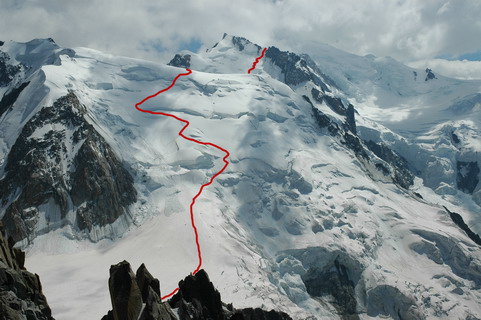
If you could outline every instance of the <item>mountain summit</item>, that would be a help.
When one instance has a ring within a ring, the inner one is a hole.
[[[63,49],[48,39],[25,43],[5,42],[0,48],[0,215],[10,236],[27,251],[27,267],[40,275],[55,319],[99,319],[110,307],[106,286],[109,266],[125,259],[135,268],[143,262],[158,273],[161,292],[170,292],[197,264],[197,251],[188,212],[193,195],[222,167],[222,151],[178,137],[182,124],[168,117],[138,112],[133,105],[171,85],[173,79],[188,67],[193,73],[178,80],[174,87],[142,104],[143,109],[175,115],[191,123],[183,134],[196,140],[214,143],[230,151],[229,166],[198,198],[194,210],[204,267],[225,301],[236,306],[280,310],[297,319],[366,319],[380,317],[396,319],[421,319],[430,318],[473,319],[481,317],[481,249],[476,242],[481,232],[479,212],[481,201],[479,141],[479,81],[461,81],[410,68],[390,58],[358,57],[327,46],[307,55],[268,46],[264,57],[250,75],[246,72],[264,48],[240,37],[227,35],[204,53],[180,52],[167,65],[108,54],[86,48]]]

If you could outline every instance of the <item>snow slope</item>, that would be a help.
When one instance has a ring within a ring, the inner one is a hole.
[[[438,194],[419,176],[411,190],[401,189],[357,156],[338,139],[320,128],[312,114],[312,107],[302,96],[312,84],[306,83],[293,88],[281,82],[267,60],[261,62],[251,75],[246,74],[260,47],[245,42],[246,50],[239,50],[232,37],[227,36],[207,53],[191,54],[192,75],[179,80],[174,88],[142,105],[146,109],[172,113],[188,120],[191,124],[185,134],[199,140],[213,142],[231,152],[230,165],[214,184],[206,188],[195,209],[205,267],[225,300],[241,307],[263,307],[284,310],[297,319],[313,316],[319,319],[340,319],[336,293],[314,291],[308,279],[323,281],[337,272],[348,281],[344,288],[362,319],[381,317],[418,319],[429,318],[463,319],[469,316],[481,317],[481,250],[451,220],[441,205],[467,216],[472,214],[469,198],[462,202]],[[133,224],[121,237],[92,242],[82,238],[69,226],[38,236],[28,250],[27,267],[40,276],[54,316],[59,319],[97,319],[107,312],[110,306],[107,285],[109,265],[127,259],[135,270],[143,262],[160,281],[162,293],[172,291],[178,281],[195,268],[197,260],[187,207],[201,184],[222,167],[222,154],[214,149],[189,142],[176,135],[182,124],[172,119],[140,113],[132,106],[147,96],[167,86],[183,69],[141,60],[114,56],[86,48],[74,48],[75,54],[59,54],[59,64],[41,66],[39,73],[44,77],[21,94],[10,118],[21,123],[22,101],[31,100],[36,89],[48,88],[38,106],[47,105],[72,90],[87,108],[89,120],[133,172],[139,200],[130,208]],[[329,90],[354,103],[360,114],[357,120],[361,133],[414,153],[412,143],[428,155],[428,147],[411,140],[402,145],[402,138],[384,117],[396,106],[379,110],[368,104],[378,96],[357,94],[353,85],[342,86],[335,72],[327,68],[325,72],[339,85]],[[315,106],[336,121],[343,121],[325,104]],[[6,153],[12,142],[5,135],[2,152]],[[351,62],[340,57],[332,66]],[[463,90],[474,95],[470,82]],[[428,90],[431,82],[421,83],[423,90]],[[361,74],[370,68],[359,66]],[[391,77],[396,70],[385,70]],[[414,196],[414,190],[425,199]],[[411,96],[424,96],[419,91]]]
[[[481,166],[480,152],[481,148],[480,138],[481,118],[481,80],[460,80],[448,78],[431,71],[435,78],[428,79],[428,70],[413,69],[389,57],[376,57],[372,55],[358,56],[342,51],[325,44],[313,44],[309,53],[323,71],[332,78],[340,90],[339,94],[355,105],[360,116],[357,124],[360,136],[365,140],[382,141],[406,158],[423,179],[425,185],[433,189],[445,199],[469,209],[465,217],[476,232],[481,233],[481,221],[478,213],[481,202],[481,188],[480,184],[473,192],[471,197],[457,189],[457,161],[476,162]]]

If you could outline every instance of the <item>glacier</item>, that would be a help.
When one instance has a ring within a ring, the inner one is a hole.
[[[226,35],[206,53],[180,52],[178,61],[194,72],[178,81],[175,87],[142,105],[146,109],[174,114],[191,121],[185,134],[195,139],[212,142],[230,151],[230,166],[198,199],[195,210],[205,268],[225,300],[239,307],[260,307],[284,311],[296,319],[390,318],[395,319],[473,319],[481,317],[481,249],[452,220],[442,206],[460,214],[475,233],[481,234],[480,215],[481,194],[479,182],[469,194],[458,187],[470,167],[461,163],[480,163],[480,81],[453,80],[437,74],[427,81],[427,71],[409,68],[390,58],[360,57],[323,45],[307,56],[287,53],[271,46],[252,74],[246,74],[262,47],[239,37]],[[161,293],[170,292],[198,263],[188,212],[192,196],[222,165],[222,152],[189,142],[176,135],[182,125],[172,119],[139,113],[133,105],[167,86],[184,67],[112,55],[87,48],[63,49],[50,40],[35,40],[26,44],[7,42],[0,47],[21,70],[6,87],[0,88],[0,96],[28,81],[11,108],[0,117],[0,179],[4,178],[7,156],[26,123],[46,106],[73,92],[86,110],[85,119],[109,145],[132,177],[138,199],[114,222],[88,231],[77,228],[73,204],[65,221],[58,217],[55,200],[39,206],[35,238],[18,243],[27,250],[27,268],[39,274],[56,319],[99,319],[110,306],[107,284],[109,266],[126,259],[136,268],[144,262],[161,282]],[[404,163],[413,181],[401,187],[399,177]],[[57,227],[47,231],[44,222],[47,214],[60,221]],[[349,104],[355,118],[355,130],[346,123]],[[34,132],[37,138],[59,128],[52,126]],[[368,141],[392,151],[388,156],[368,145]]]

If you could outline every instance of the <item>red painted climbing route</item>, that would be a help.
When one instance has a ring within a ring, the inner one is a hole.
[[[192,273],[195,274],[199,271],[202,265],[202,258],[201,247],[199,241],[199,236],[195,222],[194,211],[194,206],[197,199],[206,187],[213,183],[214,179],[222,173],[230,163],[226,160],[230,155],[229,151],[213,143],[199,141],[184,135],[183,132],[190,124],[190,122],[172,114],[147,110],[140,108],[140,105],[164,92],[170,90],[181,76],[188,76],[193,72],[189,69],[186,69],[187,73],[182,73],[178,74],[167,88],[163,89],[152,95],[147,97],[135,105],[135,108],[139,111],[146,113],[165,116],[173,118],[183,123],[184,125],[178,133],[178,135],[187,140],[201,145],[205,145],[213,147],[225,153],[223,158],[224,166],[216,173],[211,177],[209,181],[201,186],[197,194],[193,198],[190,204],[190,215],[191,225],[194,232],[196,248],[197,248],[198,264]],[[160,299],[168,298],[175,294],[179,289],[178,287],[171,292]]]
[[[251,68],[247,71],[249,75],[253,70],[254,70],[259,62],[264,56],[265,52],[266,52],[267,48],[264,48],[262,51],[261,55],[255,59],[255,61],[253,63]]]

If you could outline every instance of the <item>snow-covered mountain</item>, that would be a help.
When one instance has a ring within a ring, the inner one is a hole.
[[[332,77],[347,99],[358,107],[358,111],[369,119],[381,124],[400,135],[395,137],[379,136],[367,125],[359,124],[361,136],[365,139],[382,140],[396,151],[402,154],[412,164],[421,175],[425,184],[452,201],[459,188],[472,196],[477,205],[481,204],[480,188],[476,186],[479,179],[479,152],[481,148],[479,130],[481,123],[481,81],[464,81],[443,77],[429,69],[417,70],[410,68],[388,57],[378,58],[371,55],[360,57],[340,51],[327,45],[316,45],[313,56],[320,67]],[[472,223],[476,224],[476,218],[471,216]],[[476,230],[481,231],[478,225]]]
[[[110,308],[106,285],[109,266],[127,258],[135,268],[144,262],[161,282],[162,293],[169,293],[198,263],[188,212],[190,202],[200,186],[222,167],[223,154],[214,148],[194,144],[178,136],[181,124],[173,119],[138,112],[133,105],[169,85],[178,74],[190,67],[192,74],[183,78],[170,90],[145,103],[142,108],[175,114],[191,122],[185,135],[218,145],[230,151],[230,166],[202,194],[195,207],[204,265],[226,302],[235,302],[235,306],[276,308],[298,319],[312,317],[321,319],[389,317],[395,319],[473,319],[481,317],[480,199],[480,82],[448,79],[431,70],[414,70],[390,58],[358,57],[324,45],[308,56],[268,47],[265,56],[250,75],[246,73],[263,48],[242,38],[227,35],[204,53],[179,52],[168,65],[111,55],[85,48],[63,49],[49,39],[25,43],[5,42],[0,48],[0,177],[1,217],[12,237],[28,250],[27,267],[40,275],[54,316],[60,319],[98,319]]]

